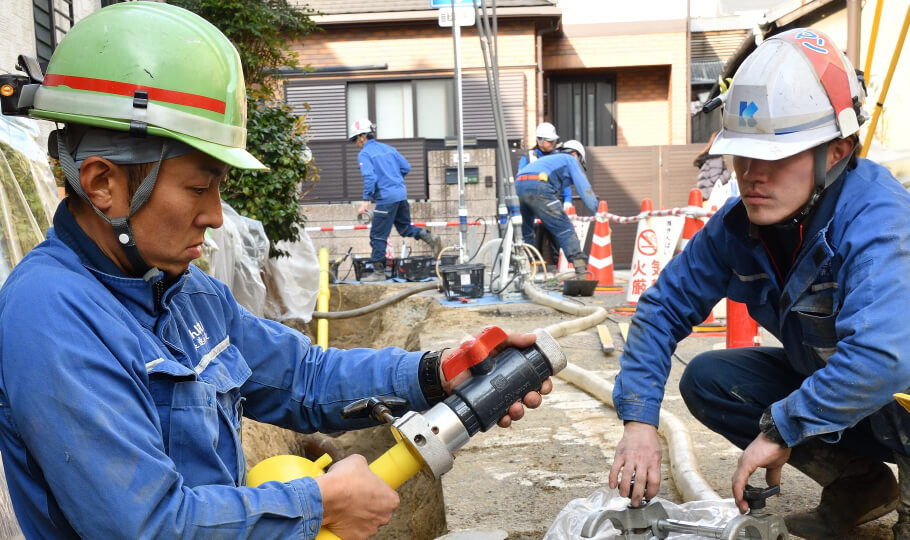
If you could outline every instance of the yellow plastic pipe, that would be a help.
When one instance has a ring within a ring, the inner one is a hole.
[[[910,24],[910,6],[908,6],[901,31],[883,84],[881,92],[878,98],[868,130],[860,153],[860,157],[864,157],[867,155],[872,138],[890,85],[891,79],[895,70]]]
[[[883,0],[878,0],[875,11],[869,40],[869,44],[867,48],[867,53],[863,72],[866,84],[869,85],[871,78],[871,72],[872,60],[876,44],[883,3]]]
[[[330,295],[329,288],[329,255],[327,247],[319,249],[319,290],[317,300],[317,311],[326,312],[329,310],[329,299]],[[317,324],[317,344],[324,349],[328,347],[328,319],[318,319]]]
[[[326,454],[314,462],[302,457],[289,455],[274,456],[259,463],[248,472],[247,485],[254,487],[268,481],[288,482],[294,479],[304,477],[315,477],[324,474],[324,468],[331,463],[331,458]],[[370,470],[395,490],[416,474],[424,467],[424,461],[404,440],[400,441],[369,465]],[[316,536],[316,540],[342,540],[336,535],[323,527]],[[398,439],[397,432],[393,432]]]

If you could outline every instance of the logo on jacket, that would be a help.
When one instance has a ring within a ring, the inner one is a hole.
[[[195,349],[197,349],[203,346],[208,342],[209,338],[201,322],[202,321],[197,321],[189,330],[190,335],[193,340]]]

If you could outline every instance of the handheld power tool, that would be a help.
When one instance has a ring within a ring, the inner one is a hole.
[[[508,334],[499,327],[491,326],[463,344],[443,362],[442,367],[446,380],[451,380],[465,370],[470,370],[471,376],[456,387],[450,396],[424,413],[407,411],[397,418],[394,413],[406,408],[407,402],[401,398],[373,397],[357,401],[346,407],[342,413],[346,417],[370,416],[381,422],[389,423],[397,444],[370,464],[370,469],[394,489],[419,472],[423,472],[437,479],[453,468],[455,451],[465,445],[475,433],[491,429],[507,413],[509,406],[531,391],[539,390],[544,380],[563,369],[568,363],[559,345],[549,333],[541,329],[535,331],[536,343],[526,348],[507,347],[493,356],[492,351],[506,340]],[[315,476],[323,473],[322,468],[332,460],[325,454],[315,463],[297,456],[276,456],[263,461],[248,472],[247,485],[254,487],[266,481],[287,481],[304,476]],[[326,529],[321,529],[316,540],[338,539],[337,535]]]

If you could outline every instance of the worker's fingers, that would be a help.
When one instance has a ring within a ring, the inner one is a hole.
[[[781,480],[781,473],[782,467],[768,467],[766,470],[766,480],[767,486],[775,486],[780,484]]]
[[[539,394],[544,395],[549,394],[552,390],[553,386],[552,381],[549,377],[543,381],[540,391],[539,389]]]
[[[533,345],[536,340],[536,335],[532,333],[509,332],[505,341],[493,349],[491,354],[495,354],[508,347],[524,348]]]
[[[645,495],[648,500],[652,499],[657,495],[661,479],[660,463],[655,464],[648,467],[646,477],[647,481],[645,487]]]
[[[536,408],[542,404],[543,400],[541,393],[536,391],[532,391],[525,395],[522,401],[527,408]]]
[[[732,490],[735,502],[741,513],[746,513],[748,510],[748,505],[743,498],[744,490],[750,476],[756,470],[757,466],[753,465],[747,458],[748,454],[744,453],[740,457],[732,478]]]
[[[630,474],[630,494],[629,492],[630,504],[633,507],[637,507],[641,505],[642,501],[645,497],[646,490],[648,486],[647,481],[648,473],[641,468],[637,468],[634,474]],[[631,484],[631,480],[634,480],[634,485]]]

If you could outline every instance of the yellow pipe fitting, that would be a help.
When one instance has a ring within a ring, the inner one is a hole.
[[[329,255],[327,247],[319,249],[319,290],[317,300],[317,310],[321,312],[328,312],[330,295],[329,288]],[[318,319],[317,324],[317,345],[324,349],[328,347],[328,319]]]

